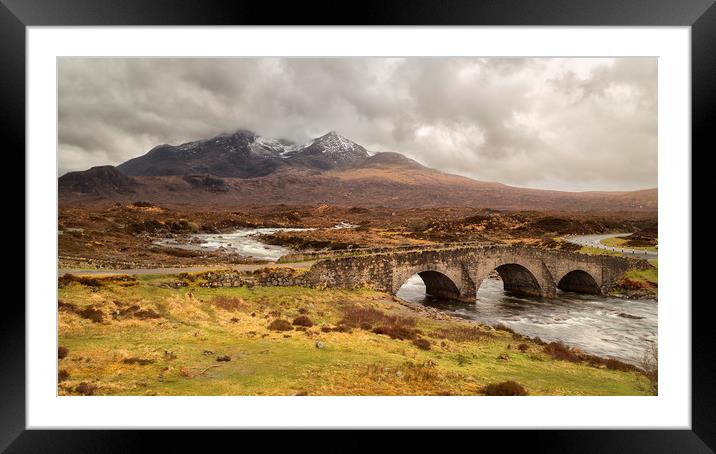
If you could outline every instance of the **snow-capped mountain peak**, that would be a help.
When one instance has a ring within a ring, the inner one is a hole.
[[[340,135],[334,131],[330,131],[329,133],[315,139],[312,145],[315,145],[320,148],[323,153],[357,152],[362,155],[365,150],[363,147],[348,139]]]

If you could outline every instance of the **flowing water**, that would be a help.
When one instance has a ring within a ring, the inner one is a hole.
[[[426,296],[424,283],[418,275],[413,275],[403,286],[397,294],[401,299],[434,307],[463,318],[474,320],[490,325],[502,324],[511,328],[517,333],[532,337],[536,336],[545,341],[560,341],[579,348],[584,352],[604,357],[612,357],[634,364],[638,362],[651,341],[657,341],[657,302],[647,300],[629,300],[605,296],[587,295],[559,291],[554,299],[516,296],[504,293],[502,280],[485,278],[478,292],[476,304],[437,299]]]
[[[192,250],[221,251],[238,254],[242,256],[263,260],[276,261],[282,256],[291,252],[289,248],[278,245],[271,245],[263,243],[259,240],[260,235],[284,232],[317,230],[312,228],[245,228],[230,233],[212,234],[195,234],[179,239],[162,239],[155,241],[155,244],[171,247]],[[328,229],[330,230],[355,228],[357,225],[341,222]]]
[[[259,241],[259,235],[283,232],[314,230],[302,228],[251,228],[249,229],[241,229],[231,233],[211,234],[194,234],[181,241],[174,239],[163,239],[156,241],[156,244],[184,249],[214,251],[220,250],[262,260],[276,261],[282,256],[290,252],[290,249],[279,245],[269,245]]]

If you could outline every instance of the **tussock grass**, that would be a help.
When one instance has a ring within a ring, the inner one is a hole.
[[[240,310],[245,307],[245,303],[242,298],[222,295],[212,298],[212,304],[217,307],[224,310],[229,311],[236,311]]]
[[[107,282],[100,288],[72,283],[59,289],[59,344],[71,353],[59,361],[64,379],[57,384],[60,395],[295,395],[301,393],[313,395],[479,395],[487,384],[515,380],[535,395],[648,395],[649,381],[641,374],[595,367],[586,361],[576,363],[554,360],[529,339],[519,340],[529,346],[529,354],[512,354],[510,362],[497,360],[514,341],[510,332],[493,331],[486,338],[463,321],[432,320],[395,303],[384,294],[367,289],[345,290],[292,287],[201,288],[199,280],[179,289],[162,285],[177,280],[176,276],[138,276],[137,285],[126,287],[120,282]],[[239,311],[225,310],[213,303],[217,298],[244,300]],[[95,323],[77,313],[88,308],[104,313],[103,323]],[[395,338],[372,331],[385,328],[399,332],[395,326],[409,331]],[[281,319],[292,331],[272,331],[267,326]],[[301,316],[309,316],[313,326],[292,325],[291,321]],[[159,318],[134,317],[138,312],[152,310]],[[419,338],[430,342],[430,350],[421,349]],[[151,360],[142,364],[124,359]],[[230,357],[232,361],[216,361],[220,357]]]

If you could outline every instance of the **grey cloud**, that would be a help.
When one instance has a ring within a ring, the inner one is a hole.
[[[59,174],[101,164],[118,164],[162,143],[177,144],[243,128],[268,136],[302,142],[333,129],[375,151],[398,151],[431,167],[475,178],[520,186],[572,190],[627,190],[657,186],[657,60],[644,58],[603,59],[443,58],[295,58],[179,59],[63,58],[59,60]]]

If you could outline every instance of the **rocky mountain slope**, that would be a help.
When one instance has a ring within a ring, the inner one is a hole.
[[[463,206],[514,210],[625,211],[657,211],[657,189],[626,192],[563,192],[519,188],[493,182],[482,182],[428,168],[398,153],[371,153],[362,146],[333,132],[301,145],[263,137],[249,131],[241,130],[234,133],[175,146],[161,145],[116,167],[108,166],[98,167],[82,172],[71,172],[61,177],[58,182],[61,202],[85,202],[147,200],[168,204],[187,205],[308,204],[322,203],[346,206],[420,207],[441,206]]]

